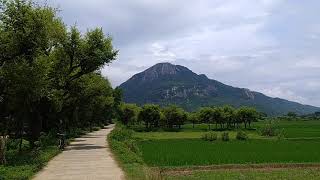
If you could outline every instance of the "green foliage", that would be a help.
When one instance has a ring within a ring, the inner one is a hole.
[[[120,113],[119,111],[120,120],[124,125],[133,124],[137,123],[138,116],[140,109],[139,107],[134,104],[122,104],[120,107]]]
[[[236,137],[237,140],[247,140],[248,139],[248,135],[244,132],[242,131],[238,131]]]
[[[146,179],[145,172],[145,168],[143,159],[141,157],[141,153],[138,147],[136,139],[133,138],[132,133],[134,131],[126,129],[123,125],[117,124],[115,129],[108,135],[108,141],[111,149],[114,154],[115,154],[116,158],[126,173],[126,176],[130,179]]]
[[[159,123],[161,119],[161,111],[159,106],[157,105],[147,104],[143,106],[138,116],[138,119],[143,122],[144,122],[147,129],[153,128],[157,128],[159,127]]]
[[[224,141],[229,141],[230,140],[229,135],[229,133],[227,132],[223,132],[221,135],[221,140]]]
[[[205,141],[213,141],[217,140],[217,134],[214,132],[206,132],[208,133],[204,133],[201,138]]]
[[[1,166],[0,164],[0,179],[2,178],[7,180],[25,179],[29,179],[38,171],[51,159],[56,155],[60,152],[59,151],[57,147],[53,146],[49,146],[36,151],[24,151],[19,153],[17,150],[9,150],[7,153],[8,164],[5,166]]]
[[[174,126],[178,126],[180,128],[184,123],[187,119],[187,115],[184,111],[183,109],[176,107],[178,106],[172,106],[172,105],[163,109],[163,113],[166,123],[168,127],[169,128],[173,128]]]
[[[286,130],[282,129],[278,131],[277,134],[277,138],[278,140],[282,140],[285,139],[286,135],[285,131]]]
[[[260,129],[260,132],[262,136],[268,136],[270,137],[275,136],[277,135],[277,131],[275,126],[271,121],[269,124],[268,122],[265,126]]]
[[[48,133],[52,130],[65,132],[75,128],[91,127],[98,125],[109,123],[113,117],[122,94],[114,92],[109,82],[98,71],[105,65],[115,60],[118,51],[113,49],[111,38],[104,35],[102,29],[96,28],[82,35],[76,27],[68,28],[57,15],[56,9],[46,6],[42,6],[32,1],[26,0],[7,0],[0,2],[0,88],[0,134],[12,133],[15,137],[19,137],[26,132],[27,138],[33,146],[36,141],[39,146],[44,139],[40,140],[41,132]]]

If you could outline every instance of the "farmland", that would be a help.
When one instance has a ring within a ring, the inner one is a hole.
[[[191,124],[184,124],[181,129],[171,132],[160,130],[152,132],[134,132],[133,135],[138,141],[138,147],[141,153],[141,157],[148,167],[153,167],[162,169],[164,178],[167,179],[277,179],[282,178],[301,179],[302,177],[313,179],[319,176],[319,172],[320,152],[317,150],[320,149],[320,121],[272,121],[274,128],[284,131],[284,139],[279,139],[276,137],[266,137],[261,135],[260,131],[269,121],[260,121],[253,124],[252,129],[241,129],[248,135],[249,139],[245,141],[240,141],[235,138],[237,131],[233,130],[217,131],[213,130],[219,138],[213,142],[201,140],[203,134],[209,131],[207,124],[197,124],[194,126]],[[220,139],[223,132],[228,132],[231,140],[226,142]],[[252,168],[251,165],[262,166],[259,168]],[[200,170],[210,167],[204,171]],[[240,170],[236,167],[240,166]],[[179,171],[182,167],[183,171]],[[277,166],[284,166],[280,168]]]
[[[218,141],[214,142],[204,141],[200,139],[172,139],[170,140],[165,140],[145,141],[140,143],[140,148],[143,153],[143,157],[146,163],[151,166],[196,166],[203,165],[226,164],[240,164],[273,163],[301,163],[320,162],[320,141],[314,140],[286,140],[282,141],[268,140],[229,141],[229,142]],[[158,152],[154,152],[155,148]]]

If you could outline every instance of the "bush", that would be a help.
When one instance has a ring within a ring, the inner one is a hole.
[[[284,129],[281,129],[281,130],[277,132],[277,140],[281,140],[285,139],[286,134]]]
[[[229,133],[227,132],[223,132],[221,136],[222,141],[228,141],[231,139],[229,137]]]
[[[217,140],[217,134],[213,132],[209,132],[207,133],[206,133],[202,135],[202,139],[206,141],[213,141]]]
[[[123,141],[128,140],[132,138],[133,131],[128,129],[122,128],[115,128],[110,135],[110,138],[117,141]]]
[[[276,130],[276,129],[273,124],[269,123],[267,124],[262,128],[261,128],[260,132],[262,136],[268,136],[270,137],[275,136],[277,135]]]
[[[248,139],[248,135],[244,132],[243,131],[239,131],[238,133],[237,131],[236,139],[239,140],[247,140]]]
[[[38,146],[42,147],[46,147],[51,145],[55,145],[57,141],[56,138],[55,133],[56,135],[56,133],[52,131],[53,132],[51,132],[47,134],[42,132],[40,135],[39,140],[39,144]]]

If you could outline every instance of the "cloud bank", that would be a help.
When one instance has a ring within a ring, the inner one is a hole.
[[[106,33],[113,37],[115,47],[120,50],[119,59],[102,70],[103,74],[108,77],[115,87],[137,73],[159,62],[169,62],[185,66],[197,73],[206,74],[209,78],[214,79],[233,86],[242,87],[261,92],[273,97],[278,97],[299,102],[305,104],[320,106],[320,59],[320,24],[318,19],[319,13],[320,1],[314,0],[305,1],[295,0],[202,0],[195,1],[169,0],[132,0],[128,1],[110,0],[52,0],[48,2],[62,10],[59,14],[69,26],[75,24],[83,31],[96,27],[102,27]]]

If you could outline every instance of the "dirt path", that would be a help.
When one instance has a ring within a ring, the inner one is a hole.
[[[168,175],[187,175],[193,173],[191,172],[200,171],[253,171],[251,170],[268,172],[271,171],[285,169],[320,169],[320,164],[318,163],[279,163],[277,164],[273,163],[269,163],[267,164],[234,164],[220,165],[202,166],[184,167],[168,168],[164,168],[162,169],[162,173]]]
[[[113,124],[104,129],[84,135],[83,137],[75,139],[63,152],[50,161],[46,167],[34,177],[34,180],[101,180],[113,180],[124,179],[124,174],[120,168],[117,165],[113,158],[107,143],[106,139],[106,135],[113,129]]]

